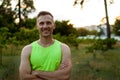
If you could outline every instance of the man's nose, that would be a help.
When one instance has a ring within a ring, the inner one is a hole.
[[[45,28],[48,27],[47,23],[44,23],[43,27]]]

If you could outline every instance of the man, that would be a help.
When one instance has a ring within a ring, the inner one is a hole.
[[[24,47],[21,54],[21,60],[19,69],[20,79],[21,80],[69,80],[70,78],[72,66],[71,59],[71,55],[70,48],[65,44],[57,40],[52,38],[53,31],[55,28],[56,27],[54,21],[53,15],[49,12],[45,11],[41,11],[38,15],[36,20],[37,28],[40,34],[40,36],[39,40],[35,41],[32,43]]]

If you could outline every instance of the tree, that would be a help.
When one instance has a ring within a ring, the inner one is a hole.
[[[21,22],[26,19],[28,18],[28,14],[35,11],[35,8],[33,4],[33,0],[18,0],[18,2],[14,10],[15,12],[14,18],[16,19],[19,18],[19,27],[21,27]]]
[[[107,4],[106,0],[104,0],[105,11],[106,17],[107,30],[107,38],[110,39],[111,37],[110,26],[109,21],[107,8]],[[83,7],[83,5],[86,0],[75,0],[74,5],[78,4],[79,2],[81,6],[82,9]],[[109,48],[111,48],[111,43],[108,43],[107,46]],[[111,5],[113,2],[113,0],[110,0]]]
[[[118,18],[116,18],[115,24],[113,26],[113,31],[115,34],[116,35],[120,36],[120,19]]]
[[[34,28],[34,27],[36,24],[36,18],[30,19],[32,18],[29,18],[25,20],[21,25],[26,28],[30,29]]]
[[[85,28],[78,28],[78,35],[81,36],[87,36],[89,34],[89,30],[88,30]]]
[[[33,3],[33,0],[18,0],[20,1],[21,5],[19,3],[18,5],[19,1],[17,4],[16,2],[16,6],[15,9],[13,9],[11,1],[13,0],[0,0],[0,66],[2,63],[2,49],[10,38],[14,36],[13,32],[14,33],[15,33],[17,29],[17,32],[19,28],[17,26],[16,28],[15,19],[19,18],[19,15],[24,18],[21,20],[24,20],[28,18],[27,16],[29,15],[27,14],[35,10]],[[19,9],[21,13],[19,14],[17,13],[19,13]],[[18,7],[19,5],[21,6],[19,7]]]
[[[61,36],[65,35],[63,36],[68,36],[69,34],[73,34],[77,35],[77,31],[73,26],[72,24],[69,24],[69,20],[65,21],[55,21],[56,27],[55,32],[54,30],[54,34],[60,33]]]
[[[28,14],[36,10],[35,9],[35,8],[33,4],[33,0],[15,0],[17,1],[19,2],[16,2],[16,5],[14,9],[13,9],[11,1],[13,1],[13,0],[0,0],[1,4],[0,5],[0,16],[1,14],[4,18],[5,19],[9,20],[7,21],[11,23],[12,23],[17,19],[21,20],[19,22],[23,21],[28,18]],[[14,0],[14,3],[16,1]]]
[[[1,14],[0,17],[0,28],[7,26],[7,22]]]
[[[1,0],[0,11],[0,15],[9,23],[13,22],[14,21],[13,18],[14,12],[12,11],[12,7],[10,1],[12,0],[3,0],[2,2]]]

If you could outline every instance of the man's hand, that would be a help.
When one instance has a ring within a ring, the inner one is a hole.
[[[39,73],[40,71],[35,70],[37,71],[32,71],[32,75],[33,75],[39,78],[39,80],[48,80],[44,78],[39,76]]]

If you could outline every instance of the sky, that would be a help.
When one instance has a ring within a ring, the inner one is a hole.
[[[105,18],[105,11],[104,4],[104,0],[86,0],[86,1],[83,6],[83,9],[81,9],[81,6],[79,4],[74,6],[73,7],[74,1],[75,0],[34,0],[34,3],[36,10],[34,13],[29,14],[29,17],[32,18],[36,16],[37,16],[38,12],[42,11],[43,10],[50,11],[54,16],[55,20],[70,20],[70,23],[74,25],[74,27],[80,27],[92,25],[97,25],[101,24],[101,20],[104,16]],[[113,24],[115,20],[115,17],[120,16],[120,0],[114,0],[114,4],[111,4],[108,2],[108,12],[110,24]],[[110,0],[106,0],[108,1],[109,1]]]

